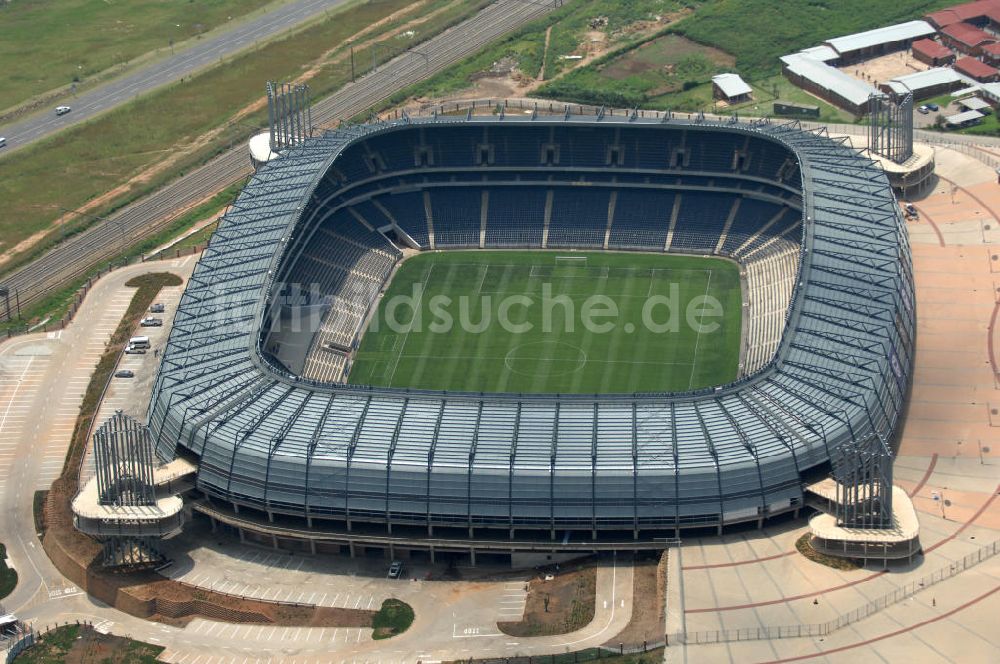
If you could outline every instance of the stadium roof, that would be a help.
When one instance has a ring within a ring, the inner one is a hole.
[[[914,318],[911,262],[905,226],[883,170],[845,143],[789,124],[672,121],[626,116],[507,117],[420,118],[340,129],[308,141],[260,168],[227,212],[198,263],[179,304],[152,393],[149,421],[160,458],[173,459],[181,445],[199,457],[198,488],[210,494],[277,513],[343,515],[404,513],[430,520],[430,488],[459,525],[487,515],[502,525],[514,515],[516,492],[535,491],[523,501],[543,524],[572,508],[585,527],[605,515],[662,513],[664,505],[676,506],[677,518],[765,514],[770,505],[786,506],[802,497],[800,472],[826,462],[846,441],[893,436],[901,412],[911,364]],[[742,146],[750,138],[783,146],[799,162],[804,204],[801,264],[780,348],[773,361],[760,371],[729,385],[681,394],[607,395],[536,395],[459,393],[318,384],[287,373],[264,358],[261,332],[288,244],[309,222],[312,196],[347,148],[370,136],[451,127],[506,132],[517,126],[608,131],[633,126],[648,131],[687,132],[687,140],[727,138]],[[529,470],[515,477],[519,463]]]
[[[911,40],[935,34],[936,30],[928,23],[922,20],[914,20],[908,22],[883,27],[855,34],[829,39],[824,42],[830,46],[842,55],[879,45]]]
[[[897,93],[913,92],[917,93],[926,89],[960,82],[970,84],[976,83],[950,68],[944,67],[938,67],[915,73],[893,78],[886,84]]]
[[[752,94],[752,89],[738,74],[732,73],[722,73],[712,77],[712,82],[719,87],[719,88],[727,98],[739,97],[739,96]]]
[[[862,105],[866,103],[871,95],[879,93],[874,87],[822,62],[802,53],[796,53],[780,57],[788,70],[845,99],[856,105]]]
[[[913,52],[920,52],[933,59],[946,58],[953,55],[951,50],[945,46],[931,39],[922,39],[911,44]]]
[[[999,73],[997,69],[971,56],[966,56],[957,60],[953,65],[954,69],[960,73],[964,74],[978,80],[988,79],[995,76]]]
[[[942,28],[941,33],[950,37],[968,47],[973,48],[985,44],[992,43],[997,41],[996,37],[968,23],[955,23]]]
[[[943,9],[929,14],[924,18],[940,28],[960,22],[973,20],[985,17],[989,17],[995,20],[1000,16],[1000,0],[979,0]]]

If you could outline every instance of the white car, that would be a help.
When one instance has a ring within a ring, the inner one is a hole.
[[[1,136],[0,137],[0,148],[5,147],[6,145],[6,138]]]
[[[69,113],[72,110],[70,106],[57,106],[55,110],[56,115],[59,116]]]

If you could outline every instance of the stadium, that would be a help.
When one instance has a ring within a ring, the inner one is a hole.
[[[148,424],[161,461],[182,459],[197,468],[192,509],[275,545],[337,551],[341,545],[447,551],[496,552],[641,548],[693,529],[707,533],[800,511],[807,482],[826,476],[840,448],[875,440],[891,447],[905,408],[913,360],[915,321],[912,268],[906,230],[883,170],[846,144],[792,124],[688,121],[624,116],[578,116],[508,115],[411,118],[342,128],[302,142],[260,167],[223,219],[183,295],[152,394]],[[412,317],[398,330],[379,325],[393,296],[409,292],[422,283],[422,297],[493,294],[524,297],[547,284],[575,304],[591,293],[640,297],[710,295],[721,304],[720,331],[712,338],[688,329],[664,342],[654,333],[611,332],[606,335],[430,333],[417,331]]]

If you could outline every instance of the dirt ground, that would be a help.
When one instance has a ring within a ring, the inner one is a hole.
[[[497,625],[504,633],[514,636],[539,636],[569,633],[586,626],[594,618],[596,597],[596,562],[591,560],[568,567],[563,565],[558,571],[544,570],[530,580],[523,617],[520,622],[501,622]],[[546,574],[553,574],[552,580],[546,580]]]
[[[877,85],[896,77],[927,70],[928,66],[912,57],[908,51],[900,51],[839,68],[845,73],[873,85]]]
[[[633,569],[633,603],[631,619],[627,627],[604,645],[617,646],[622,643],[628,646],[639,646],[644,642],[651,643],[662,640],[664,631],[664,618],[663,613],[664,599],[658,586],[658,558],[636,559]]]
[[[512,71],[491,74],[486,71],[472,78],[468,87],[454,93],[436,99],[418,98],[403,104],[409,111],[414,112],[451,101],[475,98],[492,98],[527,97],[544,83],[560,78],[570,72],[585,66],[617,48],[623,35],[631,38],[644,36],[656,32],[690,14],[691,10],[683,9],[676,12],[664,14],[659,21],[638,21],[629,26],[628,30],[610,35],[604,30],[591,30],[581,34],[581,41],[574,53],[583,57],[573,61],[571,66],[554,75],[547,74],[544,66],[537,78],[516,68]],[[726,57],[731,57],[721,51],[696,44],[678,36],[671,37],[708,51],[716,51]],[[549,52],[547,38],[545,50],[548,54],[547,62],[550,69],[552,65],[551,58],[558,56]]]

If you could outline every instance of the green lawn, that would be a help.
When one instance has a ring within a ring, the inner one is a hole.
[[[603,393],[648,391],[682,391],[728,382],[736,377],[741,327],[741,298],[737,266],[729,261],[689,256],[628,253],[577,253],[546,251],[453,251],[418,255],[401,264],[361,344],[349,377],[351,383],[383,386],[496,392]],[[719,306],[711,312],[704,299],[713,297]]]
[[[268,4],[273,0],[191,0],[187,1],[137,0],[118,2],[87,0],[19,0],[0,3],[0,88],[3,92],[0,110],[14,106],[29,98],[122,65],[150,51],[170,48],[171,40],[177,45]]]

